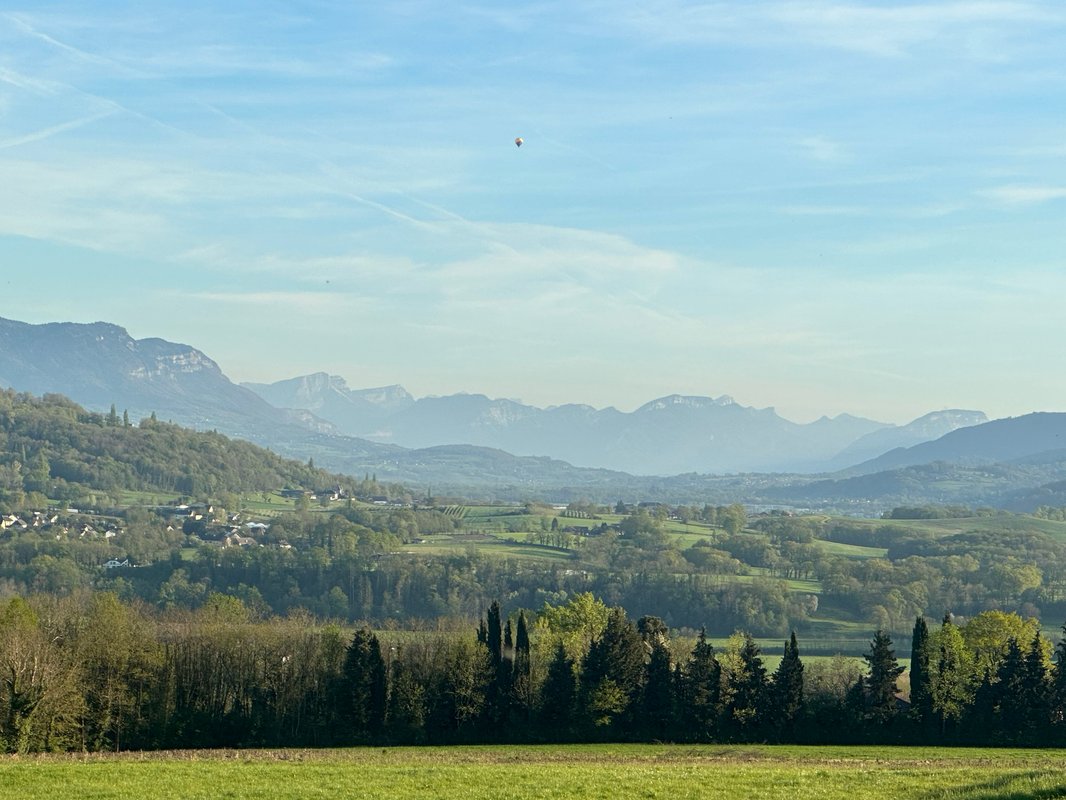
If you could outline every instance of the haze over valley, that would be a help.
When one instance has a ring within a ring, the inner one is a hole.
[[[1046,488],[1066,477],[1066,415],[1048,412],[992,422],[979,411],[934,411],[902,427],[846,415],[798,425],[770,410],[745,407],[726,395],[717,398],[671,395],[652,401],[630,413],[572,405],[544,409],[476,394],[415,398],[399,386],[351,390],[343,378],[316,373],[267,385],[235,385],[211,357],[192,347],[158,339],[134,340],[123,328],[109,323],[32,325],[0,319],[0,385],[37,394],[60,393],[101,412],[116,406],[137,419],[152,415],[196,428],[216,430],[268,446],[280,453],[354,475],[371,472],[385,479],[505,500],[631,497],[686,502],[714,499],[793,507],[831,507],[870,515],[900,503],[948,502],[1030,509],[1055,499],[1059,490]]]

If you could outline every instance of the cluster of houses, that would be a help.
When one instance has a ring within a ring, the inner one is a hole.
[[[122,533],[122,529],[118,526],[117,522],[99,519],[88,520],[71,516],[64,516],[55,511],[33,511],[20,514],[7,514],[0,518],[0,530],[15,532],[32,530],[53,533],[57,540],[65,538],[98,539],[111,539]],[[78,512],[74,509],[68,509],[72,515]]]
[[[175,529],[175,523],[179,523],[183,533],[196,537],[205,542],[225,547],[260,546],[261,542],[256,538],[265,534],[269,528],[268,524],[255,521],[244,521],[240,512],[223,515],[222,510],[207,504],[179,504],[157,507],[155,512],[174,521],[167,529]]]

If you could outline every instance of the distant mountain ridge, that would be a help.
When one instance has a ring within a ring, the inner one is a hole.
[[[936,439],[905,448],[895,449],[847,470],[852,474],[868,474],[938,461],[968,465],[991,464],[1031,458],[1042,453],[1066,449],[1066,412],[1036,412],[1018,417],[995,420],[972,427],[956,429]]]
[[[979,411],[953,409],[929,413],[903,426],[886,427],[862,436],[835,456],[831,463],[831,468],[843,469],[875,458],[892,450],[909,447],[939,438],[955,430],[988,422],[987,416]]]
[[[964,424],[975,424],[986,419],[979,411],[936,412],[905,426],[895,426],[846,414],[801,425],[780,417],[773,408],[759,409],[739,405],[731,396],[707,397],[674,394],[652,400],[630,413],[575,404],[539,408],[508,399],[493,399],[481,394],[462,394],[416,399],[399,386],[353,391],[342,377],[318,373],[269,384],[243,384],[270,402],[281,407],[307,409],[335,424],[345,434],[411,448],[422,448],[461,443],[499,449],[522,456],[549,456],[572,464],[642,475],[669,475],[685,473],[814,472],[842,468],[894,448],[930,439]]]
[[[368,431],[372,432],[384,419],[414,403],[415,399],[400,386],[392,386],[352,391],[342,377],[321,372],[269,384],[243,383],[243,387],[250,390],[275,407],[307,410],[332,423],[344,434],[359,436]]]
[[[244,387],[233,384],[211,358],[193,347],[154,338],[135,340],[122,328],[108,323],[35,325],[0,319],[0,384],[21,392],[62,394],[91,409],[106,412],[112,404],[136,420],[150,414],[196,429],[213,429],[269,447],[280,454],[355,475],[373,472],[381,479],[477,497],[616,500],[620,497],[678,502],[833,503],[833,492],[849,503],[858,487],[836,481],[813,480],[785,474],[753,474],[772,469],[817,469],[873,440],[880,447],[984,419],[980,412],[935,412],[907,426],[893,426],[844,414],[801,425],[781,418],[774,410],[743,407],[730,397],[664,396],[628,413],[571,403],[542,409],[511,400],[494,400],[479,394],[415,399],[400,386],[352,390],[342,378],[319,372],[275,384]],[[1062,478],[1057,458],[1044,452],[1057,441],[1046,433],[1026,437],[1024,445],[967,455],[974,458],[1043,459],[1048,462],[1002,467],[998,487],[972,492],[973,496],[1003,497],[1008,489],[1023,503],[1030,497],[1054,495],[1056,490],[1039,488]],[[949,456],[927,442],[909,450],[895,450],[861,466],[866,471],[893,470],[892,464]],[[1018,440],[1014,433],[998,435],[995,422],[957,430],[940,441],[985,440]],[[905,481],[905,496],[924,496],[923,480],[917,472]],[[369,431],[370,439],[345,435],[348,425]],[[415,449],[397,445],[404,440],[420,444]],[[866,483],[876,495],[877,477]],[[896,495],[882,491],[883,502]]]

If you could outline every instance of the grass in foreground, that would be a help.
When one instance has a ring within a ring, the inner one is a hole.
[[[844,747],[583,745],[530,747],[368,748],[333,750],[212,751],[105,755],[9,757],[0,760],[0,798],[33,798],[37,797],[145,799],[167,797],[204,798],[458,798],[474,800],[485,798],[705,798],[819,798],[831,800],[922,798],[928,800],[989,800],[1066,797],[1066,751]]]

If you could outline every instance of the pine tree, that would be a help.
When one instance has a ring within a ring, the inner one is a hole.
[[[804,667],[799,655],[797,639],[794,630],[785,644],[783,658],[774,674],[772,691],[773,701],[773,722],[779,733],[787,736],[792,734],[802,711],[804,702],[803,685]]]
[[[904,669],[898,665],[890,637],[883,630],[878,630],[872,640],[870,653],[863,655],[868,664],[869,672],[865,682],[867,715],[874,724],[885,725],[895,718],[898,712],[898,705],[896,696],[898,692],[897,679]]]
[[[713,646],[707,641],[705,629],[701,629],[683,676],[683,690],[682,713],[687,734],[698,741],[712,741],[717,734],[721,695],[721,667],[715,656]]]
[[[993,732],[1000,740],[1016,741],[1019,733],[1025,728],[1027,715],[1021,701],[1025,693],[1024,687],[1025,677],[1025,655],[1016,639],[1011,638],[1005,656],[1000,663],[993,689],[991,701],[993,716]]]
[[[1022,719],[1021,742],[1030,744],[1041,741],[1050,726],[1050,688],[1044,654],[1043,640],[1038,630],[1024,660],[1020,684],[1021,694],[1015,701],[1021,710]]]
[[[649,660],[645,667],[641,708],[641,721],[648,734],[656,740],[663,740],[668,737],[675,724],[677,703],[675,692],[675,681],[671,655],[665,635],[661,633],[652,640]]]

